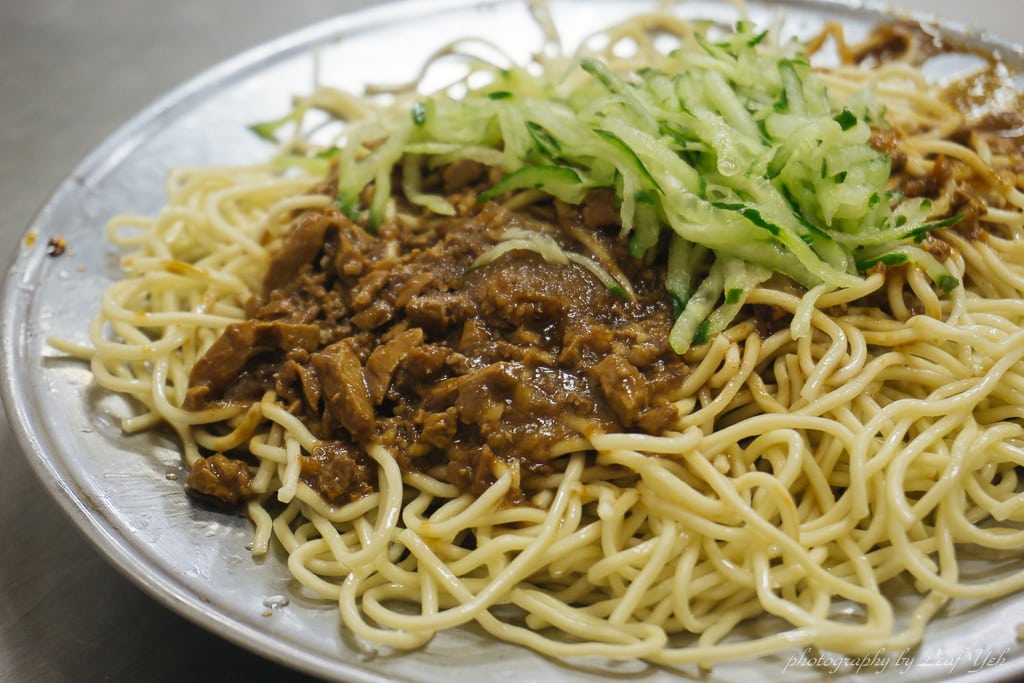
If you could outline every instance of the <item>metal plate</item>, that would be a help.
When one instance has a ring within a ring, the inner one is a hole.
[[[1015,639],[1024,596],[952,610],[933,624],[921,649],[909,653],[887,652],[874,663],[796,652],[765,659],[723,664],[708,677],[692,669],[672,671],[635,662],[555,661],[494,640],[472,626],[441,634],[420,651],[386,656],[360,650],[346,637],[333,604],[305,600],[295,592],[281,553],[256,561],[249,554],[250,526],[246,519],[195,507],[182,494],[182,470],[175,442],[158,432],[125,437],[116,421],[133,410],[126,401],[92,387],[87,366],[64,358],[45,344],[50,335],[82,342],[103,288],[117,276],[118,253],[103,239],[103,225],[115,212],[155,213],[163,203],[163,179],[168,166],[241,163],[263,159],[271,150],[245,130],[251,122],[275,117],[287,109],[291,95],[312,87],[316,53],[325,82],[356,90],[366,83],[399,82],[414,77],[424,57],[449,39],[466,36],[488,37],[522,59],[541,41],[523,1],[452,0],[396,4],[340,18],[261,47],[204,74],[175,91],[130,121],[88,157],[49,200],[24,238],[6,279],[3,297],[3,394],[8,414],[36,473],[72,520],[115,565],[151,595],[180,614],[261,655],[323,677],[353,681],[550,680],[601,681],[623,677],[645,681],[678,680],[681,674],[714,681],[884,679],[927,681],[963,676],[973,681],[999,680],[1024,674],[1024,648]],[[791,0],[783,3],[751,3],[752,16],[766,22],[783,16],[788,32],[808,34],[828,19],[840,20],[854,38],[883,18],[877,9]],[[655,4],[623,0],[551,0],[552,9],[567,45],[615,20]],[[736,9],[724,3],[693,0],[680,6],[685,14],[731,20]],[[33,240],[57,234],[67,239],[68,253],[52,259]],[[968,37],[979,46],[1015,50],[983,36]],[[288,606],[274,606],[281,595],[289,597]]]

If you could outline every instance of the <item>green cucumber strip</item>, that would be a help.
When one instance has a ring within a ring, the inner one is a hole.
[[[654,196],[649,192],[640,192],[635,199],[635,205],[634,224],[629,243],[629,254],[635,258],[643,258],[648,251],[658,243],[661,231],[661,224]]]
[[[539,189],[561,200],[571,204],[579,204],[583,199],[587,190],[577,172],[570,167],[546,165],[547,166],[527,166],[510,173],[488,190],[478,196],[478,202],[484,202],[511,191],[523,189]]]
[[[913,245],[903,244],[878,254],[863,257],[858,259],[857,264],[862,270],[866,271],[878,264],[889,266],[912,264],[920,267],[941,292],[949,292],[959,286],[960,282],[948,269],[931,254],[919,247]]]

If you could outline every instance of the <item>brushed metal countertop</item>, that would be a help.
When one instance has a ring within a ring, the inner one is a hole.
[[[122,123],[159,96],[207,68],[247,48],[328,17],[374,4],[372,0],[304,0],[286,3],[273,0],[189,0],[124,2],[120,0],[8,0],[0,5],[0,264],[6,265],[36,211],[77,162]],[[0,414],[0,681],[146,681],[307,680],[223,640],[162,607],[114,570],[83,538],[45,491],[24,459],[4,413]],[[1024,43],[1024,25],[1019,21],[1017,0],[894,0],[891,4],[940,16]]]

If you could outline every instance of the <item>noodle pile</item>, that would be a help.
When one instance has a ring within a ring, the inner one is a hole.
[[[252,405],[183,410],[190,368],[227,325],[244,317],[244,302],[256,292],[270,253],[298,211],[328,207],[333,198],[307,190],[323,178],[300,169],[284,173],[275,167],[177,169],[168,178],[166,208],[155,217],[121,216],[107,231],[113,244],[128,250],[122,279],[108,288],[90,331],[92,349],[54,343],[89,360],[98,385],[134,397],[146,410],[123,423],[128,433],[169,424],[181,440],[188,465],[205,453],[243,448],[255,456],[253,487],[260,495],[246,507],[255,526],[254,555],[280,542],[301,590],[338,603],[344,626],[369,643],[409,650],[426,644],[436,632],[474,622],[495,637],[556,657],[593,656],[701,666],[807,646],[853,655],[920,644],[927,624],[953,599],[989,600],[1022,590],[1024,419],[1024,203],[1013,155],[982,130],[953,142],[965,121],[907,57],[867,69],[848,62],[827,73],[830,91],[841,100],[870,86],[902,140],[906,177],[926,177],[942,162],[953,168],[932,206],[936,217],[955,212],[958,187],[970,186],[985,208],[974,216],[978,231],[943,228],[940,238],[951,245],[944,265],[963,285],[941,294],[916,266],[874,270],[860,286],[824,293],[810,313],[810,333],[795,340],[788,326],[765,335],[754,315],[741,315],[725,332],[686,353],[693,372],[685,379],[678,431],[666,435],[594,434],[587,445],[566,444],[564,471],[528,483],[530,505],[504,505],[512,480],[508,472],[478,498],[462,493],[439,472],[403,472],[383,446],[367,450],[379,467],[378,490],[350,504],[332,508],[300,479],[300,458],[312,451],[317,439],[270,394]],[[801,293],[767,282],[751,291],[746,308],[796,316]],[[651,50],[644,25],[687,26],[666,14],[659,22],[636,20],[614,30]],[[910,614],[897,614],[890,591],[912,583],[916,600]],[[964,556],[988,558],[984,576],[964,577]],[[754,635],[740,624],[763,616]]]

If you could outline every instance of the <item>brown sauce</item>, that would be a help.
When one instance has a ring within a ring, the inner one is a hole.
[[[674,427],[678,413],[672,404],[688,368],[666,343],[675,316],[664,286],[664,264],[646,264],[625,254],[615,226],[601,228],[609,216],[606,195],[597,194],[581,207],[542,206],[526,212],[511,212],[494,203],[452,202],[472,208],[453,218],[431,219],[429,232],[417,233],[389,223],[373,235],[335,210],[304,213],[272,258],[261,296],[249,303],[249,319],[230,326],[193,368],[187,407],[256,401],[269,389],[321,442],[303,461],[301,478],[331,503],[349,502],[375,489],[376,468],[362,447],[375,442],[389,449],[403,468],[424,471],[443,468],[448,480],[463,490],[479,495],[505,471],[518,472],[519,481],[558,470],[559,445],[594,432],[637,431],[658,434]],[[511,227],[547,231],[565,250],[588,251],[571,236],[584,227],[624,271],[638,295],[628,302],[580,266],[551,264],[532,251],[512,250],[486,266],[470,267]],[[189,484],[205,494],[231,500],[246,497],[204,463]],[[509,496],[516,503],[526,492],[521,484]]]

